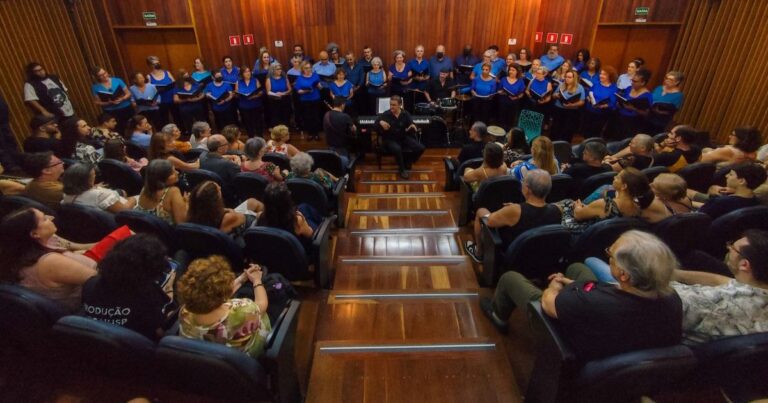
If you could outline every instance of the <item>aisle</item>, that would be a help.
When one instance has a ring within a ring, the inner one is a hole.
[[[307,397],[308,402],[469,402],[512,402],[521,400],[503,340],[480,311],[478,300],[480,291],[470,259],[462,254],[458,228],[446,194],[442,192],[443,169],[439,153],[426,153],[407,180],[401,180],[392,165],[377,169],[369,163],[358,174],[358,192],[349,198],[345,214],[346,227],[337,234],[334,253],[336,274],[333,288],[319,305],[315,331],[315,339]]]

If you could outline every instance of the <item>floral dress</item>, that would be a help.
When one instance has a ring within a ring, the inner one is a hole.
[[[253,301],[249,299],[232,299],[227,303],[229,310],[227,315],[220,320],[210,325],[201,325],[196,323],[196,315],[182,308],[180,314],[180,335],[187,338],[207,341],[225,345],[246,353],[253,357],[257,357],[264,352],[267,337],[271,330],[271,324],[266,312],[260,312],[259,306]]]

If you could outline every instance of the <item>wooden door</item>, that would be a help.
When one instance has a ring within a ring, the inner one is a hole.
[[[628,25],[599,25],[597,31],[592,51],[592,55],[601,59],[603,65],[610,65],[616,68],[619,74],[625,73],[628,62],[637,57],[642,57],[645,61],[645,67],[652,71],[652,76],[648,87],[652,89],[661,83],[669,65],[671,54],[674,47],[679,27],[678,25],[650,25],[646,26]]]
[[[158,56],[164,68],[176,76],[179,69],[183,68],[189,71],[192,67],[194,58],[198,57],[198,47],[195,37],[194,30],[188,28],[168,29],[129,29],[120,29],[116,34],[126,70],[125,74],[130,78],[134,72],[147,72],[151,69],[146,65],[146,58],[151,55]]]

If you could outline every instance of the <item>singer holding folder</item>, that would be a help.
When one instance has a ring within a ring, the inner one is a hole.
[[[481,74],[472,80],[471,89],[473,108],[473,114],[476,121],[480,121],[489,125],[492,117],[492,112],[494,109],[494,96],[498,90],[498,84],[495,78],[491,74],[492,65],[488,62],[484,62],[481,69]]]
[[[389,66],[388,82],[390,82],[391,95],[397,95],[404,96],[406,90],[412,81],[412,72],[405,60],[405,52],[401,50],[396,50],[394,53],[394,63]]]
[[[301,115],[301,124],[300,131],[309,133],[309,140],[319,140],[319,133],[322,129],[322,119],[323,107],[320,90],[322,88],[320,76],[313,70],[313,66],[307,61],[301,63],[301,68],[302,74],[298,76],[294,83],[294,89],[299,97],[299,109],[296,113]]]
[[[178,72],[182,80],[174,95],[174,101],[178,106],[178,108],[184,133],[191,134],[193,123],[199,121],[207,122],[208,115],[204,99],[206,94],[203,93],[204,85],[197,82],[190,73],[183,69]]]
[[[636,134],[643,132],[644,128],[644,123],[649,113],[651,104],[653,99],[651,93],[646,87],[651,75],[650,71],[644,68],[640,68],[634,72],[630,80],[630,87],[620,90],[617,95],[618,105],[618,130],[621,139],[633,137]]]
[[[553,89],[551,81],[547,77],[549,71],[546,67],[540,66],[530,68],[533,76],[526,90],[526,95],[528,96],[530,109],[544,115],[543,121],[546,125],[551,112],[550,107],[552,99],[552,93]],[[538,59],[535,59],[533,64],[535,65]]]
[[[578,82],[577,74],[575,70],[570,70],[564,73],[564,82],[554,92],[553,122],[550,137],[553,141],[560,140],[571,142],[573,135],[579,127],[579,120],[580,110],[585,102],[585,93],[584,89]]]
[[[525,95],[525,84],[523,78],[522,68],[516,64],[512,64],[507,67],[505,77],[501,79],[498,94],[498,122],[506,131],[517,125],[522,99]]]
[[[213,75],[213,81],[206,86],[204,91],[211,103],[214,115],[216,125],[219,131],[226,126],[232,124],[237,124],[237,119],[236,112],[232,103],[234,97],[232,85],[223,81],[223,76],[220,71],[215,71]]]
[[[94,97],[94,103],[108,113],[115,117],[117,121],[116,131],[120,133],[124,132],[128,120],[134,115],[134,111],[131,101],[131,94],[126,84],[122,79],[115,77],[111,77],[109,73],[104,69],[100,67],[93,67],[92,72],[96,82],[91,86],[91,91]]]
[[[236,82],[235,93],[238,99],[238,109],[242,123],[249,138],[254,137],[255,134],[263,138],[264,130],[264,106],[263,101],[264,97],[261,85],[257,79],[253,78],[251,68],[244,64],[239,70],[240,74],[240,79]]]
[[[652,106],[647,121],[647,127],[648,133],[656,133],[663,132],[672,120],[675,114],[682,106],[684,98],[680,86],[684,78],[683,73],[678,71],[671,71],[666,74],[662,85],[654,89]]]
[[[587,94],[587,100],[582,119],[582,133],[584,138],[595,137],[601,137],[606,126],[612,117],[616,107],[616,94],[617,88],[615,83],[617,75],[616,70],[611,66],[605,66],[600,70],[599,81],[593,85]]]
[[[153,84],[160,94],[158,103],[159,109],[157,113],[157,123],[155,127],[159,128],[163,127],[170,122],[170,114],[173,115],[175,121],[179,121],[178,112],[173,109],[174,100],[173,99],[175,80],[171,73],[163,69],[157,56],[149,56],[146,63],[153,68],[148,75],[149,83]]]
[[[154,127],[163,127],[158,125],[159,109],[159,93],[154,85],[147,82],[146,78],[143,73],[138,72],[133,75],[133,84],[129,89],[131,93],[133,105],[137,113],[147,117]]]

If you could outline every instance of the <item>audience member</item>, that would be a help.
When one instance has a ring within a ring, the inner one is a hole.
[[[546,198],[552,187],[551,177],[548,172],[540,169],[535,169],[528,172],[521,184],[521,190],[525,199],[523,203],[510,203],[498,210],[493,212],[483,207],[479,208],[475,216],[474,229],[474,241],[466,241],[464,246],[469,256],[479,263],[483,260],[483,248],[481,234],[481,218],[487,218],[487,225],[491,228],[498,228],[503,244],[504,249],[518,236],[528,230],[540,226],[561,223],[561,214],[556,205],[546,203]]]
[[[135,115],[127,121],[124,138],[132,143],[145,149],[149,147],[151,139],[153,133],[153,129],[148,119],[142,115]]]
[[[313,171],[311,169],[314,163],[313,158],[308,154],[303,152],[299,152],[290,160],[291,172],[285,177],[288,179],[299,178],[311,180],[317,183],[321,186],[328,192],[332,191],[333,188],[338,179],[320,167]]]
[[[240,165],[223,157],[223,154],[227,152],[229,145],[226,139],[223,135],[216,134],[210,137],[207,143],[209,151],[200,162],[200,168],[206,170],[210,171],[218,175],[222,179],[223,192],[228,195],[233,195],[234,193],[231,188],[234,178],[241,170]]]
[[[103,147],[108,140],[114,139],[118,139],[122,140],[122,136],[115,131],[117,126],[117,119],[109,113],[101,113],[97,118],[97,125],[91,129],[91,133],[89,134],[88,143],[98,149]]]
[[[87,139],[91,129],[85,120],[72,117],[63,121],[62,125],[63,127],[60,148],[56,154],[61,158],[73,158],[78,161],[89,164],[95,164],[102,159],[102,154],[95,149],[92,145],[87,144]]]
[[[64,171],[64,162],[50,152],[33,153],[24,155],[24,170],[34,179],[27,184],[24,195],[41,203],[53,211],[57,210],[63,196],[63,185],[59,180]]]
[[[196,169],[199,169],[201,164],[199,160],[192,162],[187,162],[174,155],[175,150],[174,145],[173,135],[165,131],[161,131],[152,135],[149,148],[147,154],[149,160],[163,159],[169,161],[178,171],[188,171]],[[167,127],[171,126],[170,124],[165,126]]]
[[[687,195],[687,183],[681,176],[670,173],[663,173],[656,176],[650,186],[657,198],[665,207],[671,215],[691,212],[694,208],[690,199]]]
[[[552,175],[560,173],[560,164],[556,159],[554,153],[554,147],[552,142],[547,136],[540,136],[533,140],[531,147],[532,157],[525,161],[520,160],[513,162],[510,168],[510,174],[520,181],[522,181],[526,173],[531,170],[538,169],[542,169],[548,172]]]
[[[729,136],[728,144],[722,147],[710,150],[705,150],[701,156],[701,161],[716,163],[720,166],[755,161],[757,158],[757,151],[760,147],[762,143],[762,137],[760,131],[754,127],[749,126],[736,128]]]
[[[582,155],[582,161],[571,164],[564,164],[563,173],[573,177],[572,187],[577,190],[585,180],[591,176],[612,170],[610,166],[603,163],[604,158],[608,153],[607,147],[602,142],[596,141],[592,141],[585,143]]]
[[[262,280],[262,269],[257,265],[252,265],[236,278],[227,260],[220,256],[212,256],[204,259],[198,259],[192,262],[178,283],[178,295],[182,305],[179,317],[180,327],[179,334],[184,337],[208,341],[228,346],[244,352],[254,357],[261,355],[265,348],[266,338],[271,330],[271,324],[267,315],[268,299]],[[251,281],[254,290],[255,300],[245,299],[232,299],[231,296],[247,281]]]
[[[210,125],[206,122],[202,121],[197,121],[192,124],[190,142],[193,148],[207,150],[207,141],[211,134],[211,129]]]
[[[630,167],[640,170],[648,168],[654,165],[653,153],[655,144],[652,137],[646,134],[637,134],[632,139],[626,148],[613,155],[605,157],[604,162],[610,165],[614,171],[618,172],[625,168]]]
[[[61,132],[59,130],[56,117],[51,116],[35,115],[30,122],[31,135],[24,141],[23,147],[25,153],[33,153],[50,151],[57,153],[60,147]]]
[[[267,186],[263,200],[264,206],[264,212],[259,216],[258,225],[275,228],[282,229],[295,235],[303,245],[305,247],[305,251],[309,251],[311,240],[315,230],[319,225],[321,217],[319,213],[310,205],[303,203],[298,206],[294,205],[290,191],[284,183],[276,182]]]
[[[726,176],[726,187],[713,186],[710,190],[711,197],[700,207],[698,211],[707,214],[714,219],[730,212],[741,208],[755,206],[759,204],[759,200],[755,197],[753,190],[755,189],[766,181],[766,171],[764,167],[760,165],[752,163],[743,163],[733,167]]]
[[[477,121],[471,127],[469,131],[469,142],[462,147],[457,158],[459,164],[463,163],[468,160],[483,157],[483,150],[488,140],[486,123]]]
[[[469,167],[466,168],[461,180],[468,183],[471,189],[476,192],[479,188],[481,183],[486,180],[495,177],[507,175],[508,170],[504,162],[504,156],[502,148],[498,143],[486,143],[483,152],[483,162],[480,167],[474,169]]]
[[[241,132],[239,127],[235,124],[231,124],[226,126],[221,130],[221,134],[226,140],[227,144],[227,148],[226,153],[231,154],[242,154],[244,149],[244,143],[239,140]]]
[[[543,292],[530,281],[515,271],[506,272],[499,281],[493,300],[481,299],[481,308],[499,330],[506,331],[508,318],[516,307],[525,308],[529,301],[541,301],[541,307],[545,314],[556,320],[564,337],[580,362],[587,361],[631,351],[668,346],[679,343],[681,338],[682,304],[679,297],[669,285],[673,272],[677,267],[677,262],[673,253],[663,242],[653,235],[640,231],[632,230],[625,233],[607,250],[611,274],[618,280],[618,285],[599,282],[585,265],[576,262],[567,268],[566,275],[559,273],[549,276],[549,286]]]
[[[23,193],[27,187],[22,182],[14,179],[0,179],[0,196],[5,195],[17,195]],[[0,163],[0,175],[3,175],[5,172],[4,166]]]
[[[113,213],[134,208],[136,204],[136,198],[127,199],[122,196],[116,191],[96,184],[96,171],[94,166],[82,163],[78,163],[69,167],[64,173],[62,178],[64,195],[61,204],[74,204],[93,207]]]
[[[270,135],[271,139],[267,143],[267,152],[277,153],[286,155],[290,158],[297,154],[300,151],[294,146],[286,142],[289,140],[289,131],[287,126],[283,125],[277,125],[270,130]]]
[[[241,164],[241,171],[259,174],[263,177],[270,183],[276,181],[281,182],[284,178],[279,168],[273,162],[266,162],[262,160],[263,157],[266,152],[266,143],[264,139],[260,137],[255,137],[247,140],[245,147],[245,154],[248,159]]]
[[[70,117],[74,115],[74,109],[69,97],[67,88],[57,75],[48,74],[44,66],[36,62],[30,62],[25,68],[27,79],[24,85],[24,102],[37,114],[58,119]]]
[[[134,198],[136,198],[135,210],[150,214],[156,216],[172,225],[182,223],[186,221],[187,211],[187,204],[179,189],[176,185],[178,182],[178,173],[171,163],[166,160],[155,160],[150,162],[146,169],[144,186],[140,194]]]
[[[170,287],[173,276],[166,255],[166,247],[154,236],[146,234],[136,234],[116,243],[112,249],[98,264],[98,274],[88,279],[82,287],[82,315],[90,318],[124,327],[137,332],[152,340],[159,340],[163,335],[163,328],[168,315],[172,313],[173,302],[163,289],[163,281]]]
[[[125,142],[119,138],[115,138],[106,141],[104,145],[104,159],[113,159],[125,163],[137,172],[140,172],[148,163],[147,158],[142,158],[138,161],[127,156]]]
[[[672,128],[669,132],[667,136],[661,144],[656,144],[656,153],[654,156],[654,166],[667,166],[670,172],[676,172],[689,164],[697,162],[701,156],[701,149],[695,144],[696,136],[694,128],[686,125],[679,125]]]
[[[225,208],[220,186],[212,181],[204,181],[197,185],[191,192],[189,198],[189,208],[187,214],[187,222],[203,225],[218,229],[238,240],[240,236],[256,222],[257,214],[263,210],[263,204],[255,199],[248,199],[244,204],[248,213],[239,212],[231,209]]]

